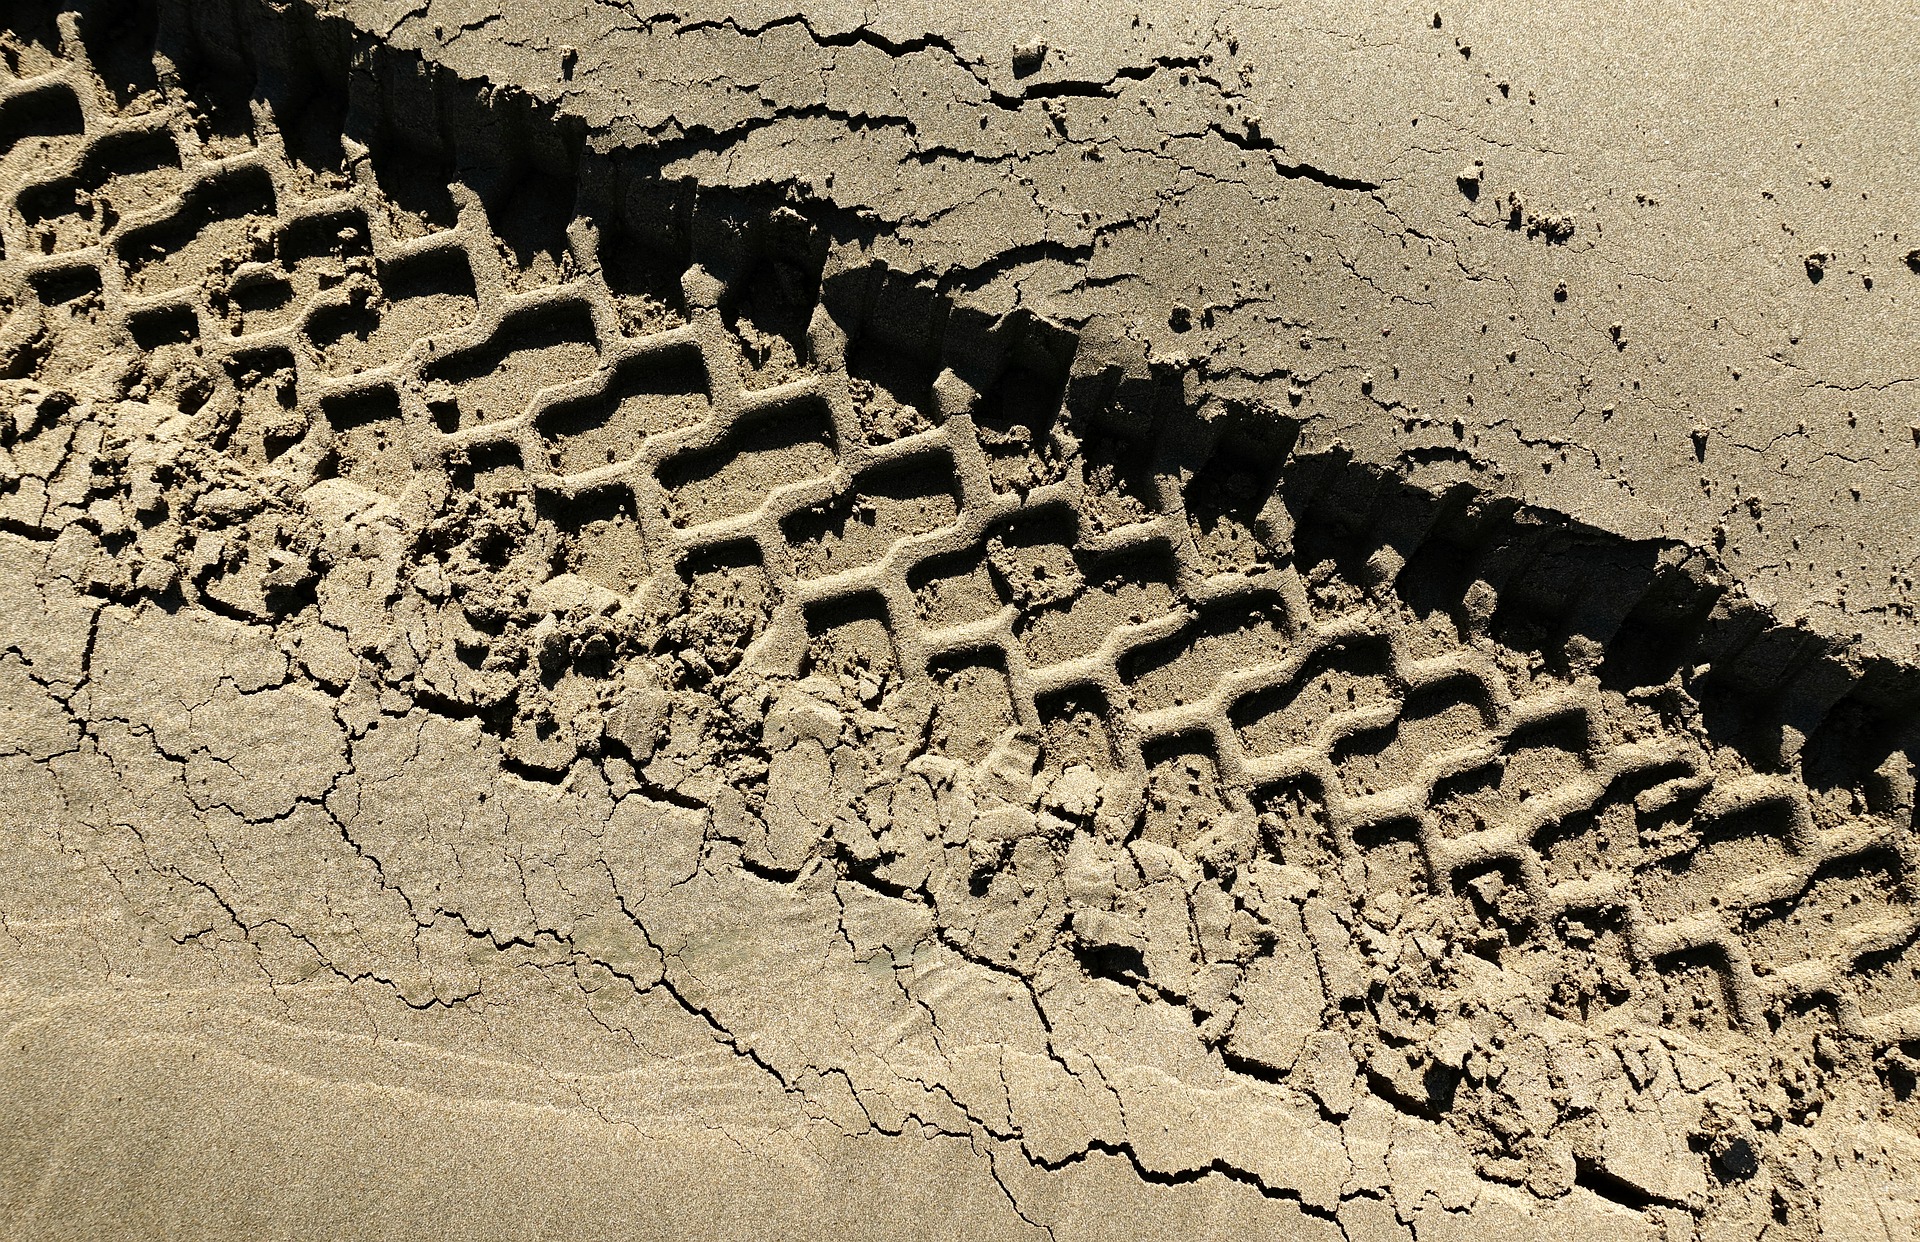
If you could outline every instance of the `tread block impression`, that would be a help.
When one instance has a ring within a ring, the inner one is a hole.
[[[381,712],[439,713],[478,735],[526,785],[595,789],[694,821],[688,875],[843,903],[839,933],[891,991],[921,982],[861,939],[862,902],[923,933],[928,958],[990,964],[1010,996],[1099,995],[1139,1031],[1181,1032],[1235,1098],[1299,1090],[1312,1125],[1357,1115],[1356,1094],[1472,1135],[1486,1168],[1544,1195],[1601,1188],[1680,1220],[1710,1192],[1650,1193],[1605,1169],[1629,1140],[1532,1117],[1500,1082],[1534,1051],[1578,1083],[1587,1049],[1608,1048],[1603,1088],[1653,1102],[1673,1078],[1649,1049],[1717,1048],[1740,1100],[1774,1100],[1781,1069],[1875,1059],[1894,1105],[1920,1093],[1920,914],[1914,910],[1913,675],[1776,620],[1708,569],[1461,484],[1433,494],[1335,451],[1303,453],[1286,403],[1190,394],[1191,374],[1108,361],[1064,326],[965,305],[935,281],[887,271],[806,203],[668,178],[645,151],[600,152],[516,101],[375,48],[378,71],[318,69],[322,40],[255,81],[139,54],[100,85],[79,62],[22,80],[1,63],[0,373],[21,384],[0,498],[6,531],[78,558],[92,595],[167,612],[198,605],[273,631],[292,680],[327,694],[366,678]],[[1011,1062],[984,1071],[1004,1119],[1017,1086]],[[938,1115],[966,1131],[981,1114],[950,1098]],[[1058,989],[1040,972],[1078,969],[1092,977]],[[1660,1150],[1722,1140],[1703,1125]],[[530,942],[475,927],[474,945]],[[501,908],[528,904],[524,874]]]

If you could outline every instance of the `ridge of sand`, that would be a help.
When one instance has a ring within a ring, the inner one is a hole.
[[[1913,664],[1810,629],[1679,537],[1640,538],[1519,500],[1484,469],[1416,469],[1322,437],[1324,376],[1256,384],[1130,355],[1105,327],[986,304],[886,260],[897,230],[775,188],[663,177],[655,153],[598,140],[524,92],[465,77],[301,7],[164,5],[150,26],[110,8],[19,26],[0,39],[1,353],[8,420],[0,428],[0,852],[9,1106],[26,1121],[0,1138],[0,1231],[19,1236],[501,1236],[1146,1236],[1898,1237],[1910,1231],[1920,1031]],[[1352,194],[1351,177],[1302,163],[1285,179]]]
[[[1902,41],[1910,16],[1830,7],[1513,5],[1440,6],[1024,5],[904,8],[819,3],[629,8],[544,2],[504,10],[437,2],[325,4],[384,41],[577,118],[596,145],[655,151],[667,172],[717,186],[788,186],[870,220],[874,254],[995,312],[1016,306],[1112,336],[1115,351],[1193,366],[1205,391],[1295,402],[1308,447],[1342,447],[1437,490],[1459,478],[1633,538],[1667,537],[1710,552],[1775,613],[1905,662],[1916,655],[1910,544],[1920,464],[1913,341],[1920,332],[1920,211],[1908,138],[1920,87]]]

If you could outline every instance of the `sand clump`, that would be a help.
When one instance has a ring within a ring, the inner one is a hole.
[[[1083,322],[975,299],[891,261],[870,222],[800,193],[675,177],[659,151],[613,147],[508,83],[479,83],[312,7],[28,15],[1,35],[0,482],[0,819],[10,1104],[26,1121],[0,1140],[0,1217],[9,1236],[334,1236],[348,1217],[399,1234],[814,1235],[1440,1237],[1901,1237],[1912,1227],[1920,1016],[1911,664],[1782,612],[1704,545],[1574,520],[1473,472],[1440,480],[1323,443],[1298,372],[1252,386],[1154,356]],[[1536,246],[1579,246],[1586,223],[1507,189],[1477,160],[1448,188]],[[1015,79],[1043,83],[1070,49],[1035,40],[1010,54]],[[1152,313],[1182,335],[1213,328],[1199,300]],[[1642,342],[1616,321],[1596,349],[1627,356]],[[567,79],[597,62],[585,44],[562,52]],[[1719,444],[1704,425],[1685,445],[1697,465]]]

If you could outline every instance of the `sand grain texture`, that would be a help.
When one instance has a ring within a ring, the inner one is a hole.
[[[19,12],[0,35],[0,1002],[6,1014],[0,1233],[10,1237],[667,1237],[1904,1238],[1920,1226],[1920,856],[1911,761],[1920,691],[1907,566],[1916,441],[1902,136],[1840,106],[1848,89],[1895,99],[1912,70],[1865,26],[1579,10],[1551,38],[1487,11],[896,16],[766,8],[684,13],[226,1]]]

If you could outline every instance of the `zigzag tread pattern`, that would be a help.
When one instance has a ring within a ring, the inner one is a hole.
[[[105,87],[71,21],[58,63],[14,66],[0,87],[5,182],[0,358],[19,381],[173,402],[221,450],[288,496],[324,493],[442,527],[472,565],[468,602],[543,559],[558,612],[627,625],[611,656],[573,649],[551,695],[579,685],[591,711],[528,713],[529,675],[491,657],[504,638],[478,604],[434,654],[380,658],[421,700],[486,717],[529,770],[558,770],[594,746],[650,747],[617,690],[621,650],[658,648],[709,593],[751,617],[733,647],[698,653],[713,678],[740,667],[783,679],[836,678],[964,758],[989,762],[1031,740],[1042,771],[1088,773],[1100,817],[1223,871],[1264,857],[1365,904],[1397,891],[1452,897],[1487,926],[1495,961],[1617,941],[1625,969],[1611,1000],[1680,1030],[1761,1033],[1797,1004],[1825,1007],[1836,1030],[1881,1048],[1920,1041],[1920,943],[1911,774],[1897,749],[1853,787],[1815,787],[1791,760],[1761,765],[1703,725],[1678,682],[1623,687],[1605,676],[1607,635],[1534,650],[1502,640],[1503,584],[1527,575],[1526,527],[1483,504],[1505,536],[1469,552],[1450,608],[1422,607],[1404,587],[1447,551],[1288,449],[1280,412],[1131,406],[1067,332],[1029,317],[971,318],[922,285],[858,264],[793,211],[685,227],[686,251],[654,253],[601,204],[619,189],[586,182],[542,199],[537,171],[493,185],[454,178],[424,212],[402,207],[368,146],[342,138],[335,169],[306,161],[260,103],[243,115],[202,107],[161,60],[151,89],[128,98]],[[298,606],[299,567],[277,598],[272,550],[232,550],[172,585],[212,606],[269,616]],[[1374,553],[1357,566],[1307,554],[1315,477],[1358,519],[1346,542]],[[86,507],[18,484],[0,496],[8,529],[43,530]],[[915,887],[911,862],[881,847],[866,865],[890,887]],[[406,572],[421,593],[453,561],[416,548]],[[763,847],[768,866],[791,872],[817,842]],[[1193,981],[1153,978],[1152,956],[1121,971],[1177,996]],[[501,214],[549,219],[546,241],[529,245]],[[1091,950],[1126,942],[1085,919],[1073,924]],[[478,497],[512,530],[487,528]]]

